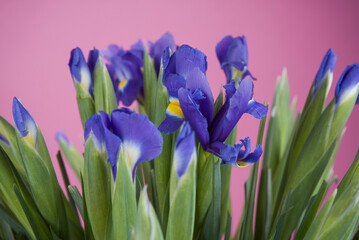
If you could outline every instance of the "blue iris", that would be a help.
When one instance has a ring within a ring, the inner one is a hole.
[[[207,69],[206,56],[201,52],[188,46],[184,45],[177,50],[170,58],[168,64],[164,70],[164,83],[168,89],[170,96],[170,103],[166,112],[166,118],[159,127],[160,131],[166,133],[170,133],[176,131],[185,120],[192,127],[198,140],[204,149],[222,158],[224,163],[239,167],[258,160],[262,152],[260,144],[253,153],[249,153],[250,149],[250,142],[249,138],[245,139],[242,143],[232,146],[225,145],[224,142],[239,120],[244,113],[248,113],[259,119],[263,118],[267,113],[267,107],[257,102],[253,99],[253,83],[248,77],[239,82],[237,90],[233,79],[225,86],[226,92],[226,100],[224,104],[217,114],[213,118],[214,108],[214,99],[205,74]]]
[[[329,74],[333,75],[333,70],[335,66],[337,58],[337,57],[333,50],[331,49],[329,49],[323,59],[319,69],[316,75],[314,82],[314,90],[313,94],[317,94],[316,93],[320,88],[321,85],[324,80],[326,75]]]
[[[354,92],[356,95],[359,87],[359,64],[353,64],[348,66],[347,66],[345,70],[338,81],[335,91],[335,95],[336,103],[337,106],[341,104],[345,99],[346,97],[350,97]],[[356,104],[358,104],[359,102],[359,96],[357,96]]]
[[[85,92],[92,96],[93,92],[93,85],[91,76],[91,72],[89,67],[90,63],[90,59],[91,55],[89,57],[89,65],[86,61],[82,52],[80,48],[77,47],[71,51],[71,56],[68,64],[74,81],[78,83]]]
[[[218,43],[216,47],[216,51],[217,57],[220,63],[221,67],[225,73],[227,79],[227,83],[233,79],[235,81],[244,79],[245,77],[249,75],[253,78],[248,69],[248,49],[246,39],[245,37],[238,37],[226,36]]]
[[[113,83],[116,94],[117,100],[118,102],[122,102],[125,106],[129,106],[141,95],[143,95],[143,72],[142,74],[144,46],[141,41],[139,41],[131,47],[131,49],[126,51],[116,45],[110,45],[107,51],[102,51],[102,53],[109,62],[107,66],[109,72]]]
[[[108,161],[111,163],[114,179],[116,178],[117,168],[119,158],[119,154],[122,148],[125,159],[130,165],[132,172],[132,177],[134,178],[136,168],[142,161],[149,161],[159,156],[162,150],[163,140],[160,133],[154,124],[150,121],[146,115],[136,113],[126,108],[115,109],[111,114],[111,116],[103,112],[99,114],[95,114],[85,123],[85,138],[86,140],[92,135],[96,145],[100,151],[106,151],[108,156]]]

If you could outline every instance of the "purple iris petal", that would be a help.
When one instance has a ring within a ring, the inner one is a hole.
[[[188,74],[197,66],[204,74],[207,69],[207,63],[206,56],[202,52],[187,45],[182,45],[172,54],[169,60],[166,68],[164,69],[163,80],[164,85],[166,85],[167,78],[169,74],[177,74],[181,75],[185,79],[187,79]]]
[[[85,140],[86,142],[91,135],[92,132],[94,139],[93,138],[95,145],[98,150],[102,151],[105,149],[106,145],[105,128],[102,117],[98,114],[94,114],[86,121],[85,125],[85,129],[84,134]]]
[[[188,123],[186,123],[183,127],[177,138],[175,146],[174,157],[174,162],[177,175],[178,179],[179,178],[185,174],[191,162],[191,160],[195,151],[196,151],[196,147],[194,133]]]
[[[218,59],[221,65],[223,63],[227,54],[227,50],[230,43],[232,42],[233,38],[232,36],[228,35],[229,36],[225,36],[216,46],[216,54]]]
[[[163,53],[162,57],[162,61],[163,69],[167,68],[167,64],[168,65],[172,50],[171,52],[170,48],[166,48]]]
[[[162,150],[163,140],[161,134],[153,123],[149,121],[148,117],[142,114],[133,113],[129,113],[124,111],[114,111],[111,116],[112,121],[113,133],[120,137],[122,141],[123,150],[126,157],[130,157],[129,161],[132,161],[133,165],[132,177],[134,177],[135,172],[137,165],[144,161],[148,161],[154,159],[160,154]]]
[[[244,69],[248,64],[248,51],[246,39],[245,37],[238,37],[234,38],[231,36],[226,36],[218,43],[216,47],[216,51],[217,57],[220,63],[221,67],[224,71],[228,82],[233,79],[233,67],[240,71],[244,71]],[[242,75],[242,79],[249,75],[254,79],[247,69]]]
[[[178,98],[178,91],[180,88],[184,88],[186,85],[186,80],[181,76],[177,74],[169,74],[167,77],[166,87],[168,91],[170,97],[173,97]]]
[[[314,82],[314,95],[318,90],[323,80],[328,71],[333,72],[333,70],[335,66],[337,58],[337,57],[333,50],[331,49],[329,49],[324,58],[316,75]]]
[[[91,95],[93,90],[93,89],[91,77],[91,73],[88,65],[80,48],[77,47],[71,51],[71,56],[68,64],[72,75],[74,80],[80,83],[83,81],[88,85],[88,89],[86,89]]]
[[[34,144],[36,145],[38,141],[38,133],[37,126],[34,120],[30,114],[16,97],[14,97],[13,102],[13,109],[12,107],[13,113],[13,117],[15,124],[16,127],[18,131],[22,137],[26,137],[29,133],[30,134],[34,137],[35,142]]]
[[[261,120],[261,119],[267,115],[268,109],[265,105],[262,104],[257,102],[252,98],[248,103],[246,111],[246,113],[248,113],[255,117],[256,118]]]
[[[99,60],[100,56],[100,51],[95,48],[89,52],[88,59],[88,66],[90,70],[91,74],[94,74],[95,69],[96,65]]]
[[[208,124],[207,120],[199,110],[199,107],[195,100],[193,99],[192,94],[189,90],[181,88],[178,92],[178,95],[181,109],[182,109],[184,117],[185,117],[186,121],[188,121],[190,125],[195,132],[197,138],[201,144],[204,149],[206,149],[208,144],[209,144],[209,139]]]
[[[224,142],[241,117],[245,113],[249,101],[252,97],[253,93],[253,83],[249,78],[245,78],[247,79],[242,80],[239,85],[236,91],[233,96],[231,92],[227,93],[227,96],[231,96],[230,98],[227,98],[225,103],[216,115],[213,121],[210,129],[211,135],[211,142],[215,142],[217,141]],[[233,84],[233,82],[229,84]]]
[[[154,43],[149,43],[149,48],[150,48],[149,52],[150,56],[154,59],[154,64],[155,70],[158,76],[161,60],[162,56],[165,50],[165,49],[170,48],[173,52],[175,48],[175,44],[173,36],[169,33],[168,32],[164,34],[163,34],[161,38],[159,39]]]
[[[198,68],[194,68],[188,76],[187,79],[186,84],[186,88],[191,90],[192,92],[197,89],[200,89],[204,96],[204,98],[197,101],[196,102],[199,106],[199,111],[206,117],[208,124],[209,125],[213,117],[214,107],[214,101],[212,93],[207,79],[204,73]]]
[[[261,145],[257,145],[255,151],[250,153],[251,146],[250,148],[250,140],[248,136],[245,140],[241,140],[241,144],[236,144],[233,146],[228,145],[221,142],[214,142],[209,146],[208,151],[223,159],[223,164],[227,164],[236,167],[244,167],[250,164],[257,162],[262,154],[262,150]]]
[[[169,134],[173,133],[178,130],[184,121],[184,119],[168,115],[167,113],[164,121],[160,124],[158,128],[160,132],[164,133],[165,134]]]
[[[354,89],[354,88],[358,87],[359,81],[359,64],[354,64],[347,66],[340,78],[336,86],[335,93],[336,103],[337,105],[341,103],[343,99],[345,99],[346,95],[350,94],[350,90]],[[357,105],[359,102],[359,97],[358,95],[356,102]]]

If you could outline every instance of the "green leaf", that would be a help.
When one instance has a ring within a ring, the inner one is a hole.
[[[335,190],[327,201],[324,205],[319,213],[309,228],[305,235],[305,236],[304,240],[308,240],[317,239],[318,235],[324,224],[328,216],[328,214],[333,205],[333,203],[337,194],[337,190]]]
[[[94,80],[94,96],[95,106],[96,112],[103,111],[107,113],[107,114],[111,114],[113,110],[117,108],[117,102],[115,93],[113,85],[109,74],[105,64],[103,62],[100,56],[96,64],[93,76]]]
[[[27,218],[15,193],[15,192],[11,191],[14,185],[17,185],[17,180],[14,174],[14,169],[12,169],[10,160],[6,154],[2,150],[0,146],[0,192],[1,200],[13,214],[15,217],[29,233],[32,237],[34,232],[32,232],[30,224],[27,219]]]
[[[161,228],[154,209],[149,201],[149,200],[146,193],[146,186],[141,193],[139,201],[137,214],[135,228],[135,238],[138,239],[159,239],[159,240],[163,239]]]
[[[144,90],[145,106],[146,112],[148,116],[151,121],[154,121],[154,117],[155,113],[154,109],[156,104],[156,91],[153,90],[157,88],[157,77],[154,68],[153,62],[146,49],[143,56],[144,62],[143,78],[144,76]]]
[[[246,203],[244,218],[243,223],[243,227],[240,235],[242,240],[243,239],[253,239],[253,220],[255,203],[255,199],[258,175],[259,161],[252,166],[249,178],[246,183],[246,189],[248,186],[248,194],[246,194],[246,198],[245,205]],[[257,145],[262,144],[263,138],[266,119],[266,117],[264,117],[261,121],[260,123],[257,140]]]
[[[196,190],[196,179],[197,155],[194,153],[190,162],[186,173],[178,179],[174,164],[172,166],[170,182],[170,205],[167,228],[166,239],[170,240],[183,239],[193,239],[194,223],[195,212]],[[218,169],[219,172],[219,166]]]
[[[295,239],[303,239],[306,233],[312,224],[316,216],[322,202],[326,194],[329,187],[329,184],[325,181],[324,180],[320,189],[316,195],[312,196],[310,200],[306,211],[303,219],[300,225],[297,229],[295,236]]]
[[[19,189],[18,189],[15,184],[14,189],[14,191],[21,205],[22,209],[23,209],[35,235],[36,239],[52,239],[52,238],[48,224],[43,220],[41,216],[38,215],[34,207],[33,206],[28,204],[23,197]]]
[[[137,206],[136,201],[136,197],[135,195],[136,191],[134,183],[132,180],[132,170],[126,160],[122,151],[121,150],[118,163],[117,174],[114,193],[112,205],[112,210],[111,215],[110,226],[111,239],[129,239],[131,230],[135,227],[136,213]]]
[[[202,228],[203,223],[204,225],[204,220],[207,214],[209,208],[212,201],[212,192],[208,189],[212,189],[213,179],[213,161],[209,158],[210,154],[204,151],[202,147],[198,143],[198,154],[197,152],[198,160],[197,178],[196,199],[196,205],[195,212],[196,210],[195,218],[196,216],[195,223],[195,237]]]
[[[83,217],[85,232],[85,239],[88,240],[94,240],[95,238],[93,234],[91,223],[89,219],[89,216],[86,204],[86,196],[84,186],[84,181],[81,173],[81,178],[80,176],[82,189],[83,197]]]
[[[61,155],[60,151],[57,152],[57,157],[59,165],[63,179],[66,189],[68,196],[70,196],[70,193],[68,189],[68,186],[70,186],[70,184],[66,169]],[[77,212],[77,211],[75,203],[72,198],[69,198],[71,206],[76,214]]]
[[[228,211],[227,215],[227,219],[226,223],[227,222],[225,234],[225,238],[223,239],[227,240],[230,240],[231,236],[231,216]]]
[[[351,180],[345,179],[347,185],[343,185],[337,195],[332,207],[329,212],[328,216],[320,232],[318,239],[328,239],[330,238],[339,239],[345,236],[350,240],[354,233],[359,222],[359,171],[358,166],[359,158],[357,157],[351,167],[355,169],[347,173],[353,176],[348,176]]]
[[[2,235],[3,238],[7,240],[15,240],[13,233],[9,224],[4,220],[0,218],[0,227]]]
[[[86,121],[96,112],[95,109],[95,103],[93,97],[89,95],[87,91],[82,88],[80,84],[76,81],[73,82],[75,82],[76,94],[77,103],[81,121],[83,128],[84,128]]]
[[[347,188],[357,175],[359,175],[359,151],[358,151],[352,164],[343,178],[340,183],[337,189],[338,189],[338,196],[341,196],[342,194]]]
[[[76,186],[68,186],[69,196],[72,198],[76,205],[78,210],[79,210],[81,216],[84,220],[84,212],[83,199],[79,191]]]
[[[7,155],[16,169],[22,177],[26,176],[25,168],[21,158],[17,143],[14,127],[9,123],[2,117],[0,115],[0,134],[10,143],[8,144],[7,144],[2,141],[0,141],[0,145]]]
[[[94,136],[92,133],[85,143],[85,158],[84,181],[84,190],[83,192],[87,210],[88,218],[91,224],[92,231],[95,239],[105,239],[107,222],[108,217],[111,207],[111,198],[110,181],[112,181],[112,177],[108,175],[107,168],[107,155],[105,151],[99,151],[94,143]]]
[[[20,136],[20,134],[16,131],[17,140],[21,155],[26,171],[28,180],[31,190],[32,195],[37,206],[45,220],[47,221],[53,231],[62,238],[67,238],[68,234],[66,214],[64,203],[62,197],[62,191],[57,181],[56,175],[42,135],[38,127],[39,140],[37,150],[25,139]]]
[[[61,137],[59,140],[58,138],[58,142],[62,151],[73,170],[79,180],[80,178],[80,172],[84,173],[84,161],[82,156],[78,151],[71,143],[69,144],[65,142]]]

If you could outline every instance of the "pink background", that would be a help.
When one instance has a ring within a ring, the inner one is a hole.
[[[78,149],[82,149],[83,139],[81,124],[77,109],[74,86],[67,66],[71,49],[77,46],[81,47],[85,54],[94,46],[101,49],[106,48],[108,44],[113,43],[128,47],[139,38],[146,40],[157,40],[166,30],[174,34],[177,45],[186,43],[203,51],[208,57],[208,76],[214,95],[218,94],[220,85],[226,81],[217,61],[214,49],[217,42],[227,34],[247,36],[249,49],[249,68],[258,79],[255,84],[255,96],[257,100],[271,102],[277,76],[281,73],[283,67],[287,67],[289,76],[291,96],[298,96],[298,107],[302,108],[309,88],[321,61],[328,48],[332,47],[339,58],[334,73],[334,85],[347,64],[359,62],[359,2],[341,4],[334,1],[327,1],[308,3],[269,1],[188,1],[105,1],[101,4],[94,1],[50,1],[39,3],[32,1],[2,1],[0,6],[0,114],[12,123],[11,107],[13,95],[19,97],[31,113],[43,132],[51,154],[54,160],[58,146],[54,137],[57,130],[63,130]],[[351,163],[358,148],[358,130],[359,110],[357,106],[347,124],[348,130],[344,138],[335,163],[335,173],[341,179]],[[244,182],[248,175],[249,168],[244,169],[233,169],[231,192],[233,207],[233,218],[236,225],[240,216],[244,195]],[[259,121],[246,116],[240,121],[238,137],[251,136],[254,142]],[[71,171],[71,182],[78,184]],[[332,99],[334,87],[332,87],[329,98]],[[59,176],[58,166],[56,161],[55,167]]]

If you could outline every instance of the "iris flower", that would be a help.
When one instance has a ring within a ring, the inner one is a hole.
[[[248,51],[247,44],[245,36],[239,37],[226,36],[218,43],[216,47],[216,51],[217,57],[220,63],[221,67],[225,73],[227,79],[227,83],[231,81],[232,79],[236,81],[244,79],[248,75],[254,79],[248,69]]]
[[[333,70],[335,66],[337,58],[337,57],[333,50],[331,49],[329,49],[324,58],[316,75],[314,82],[314,95],[319,90],[321,85],[325,78],[328,73],[331,80],[333,77]]]
[[[166,133],[171,133],[177,130],[182,124],[185,121],[189,123],[202,147],[207,151],[212,153],[222,158],[223,162],[237,167],[244,166],[258,160],[262,152],[261,147],[259,144],[253,153],[250,153],[250,139],[248,138],[233,146],[226,145],[224,142],[239,120],[244,113],[248,113],[259,119],[263,118],[267,112],[267,107],[257,102],[253,99],[253,84],[250,78],[246,78],[241,81],[236,89],[233,79],[225,86],[226,92],[226,101],[217,114],[213,118],[214,108],[214,100],[205,74],[207,67],[206,56],[198,50],[185,45],[181,47],[171,56],[165,69],[163,80],[168,89],[170,97],[170,103],[166,112],[166,118],[159,127],[160,131]]]
[[[128,163],[132,171],[132,176],[134,180],[136,168],[142,161],[149,161],[159,156],[162,150],[163,140],[160,133],[154,124],[150,121],[146,115],[136,113],[126,108],[115,109],[111,114],[111,116],[101,111],[99,115],[95,114],[85,123],[85,139],[87,140],[92,133],[95,138],[95,143],[98,149],[102,151],[106,151],[108,156],[108,161],[111,163],[114,180],[116,178],[117,168],[119,159],[119,155],[122,149],[124,156],[124,158]]]
[[[166,32],[166,33],[162,35],[163,36],[154,43],[150,42],[148,42],[149,49],[149,53],[151,57],[154,61],[154,65],[157,76],[158,76],[160,67],[161,59],[165,50],[168,48],[173,52],[175,49],[175,42],[173,37],[170,33]]]
[[[69,62],[70,71],[72,75],[74,82],[77,82],[80,86],[84,92],[91,96],[93,95],[93,85],[91,76],[91,72],[89,67],[80,48],[77,47],[71,51],[71,56]]]
[[[347,99],[345,98],[353,97],[353,94],[357,94],[359,86],[359,64],[353,64],[348,66],[347,66],[345,70],[338,81],[335,91],[336,106],[338,106],[343,102]],[[357,96],[356,104],[359,104],[359,96]]]
[[[143,72],[142,74],[144,46],[141,41],[139,41],[132,46],[130,50],[126,51],[116,45],[110,45],[107,51],[102,51],[103,56],[111,63],[107,67],[112,80],[116,94],[117,100],[119,103],[120,101],[126,106],[130,106],[138,97],[143,96]]]
[[[38,130],[37,125],[32,117],[19,100],[15,97],[14,96],[13,103],[13,115],[16,128],[22,138],[24,138],[35,148],[37,148],[38,138]]]

